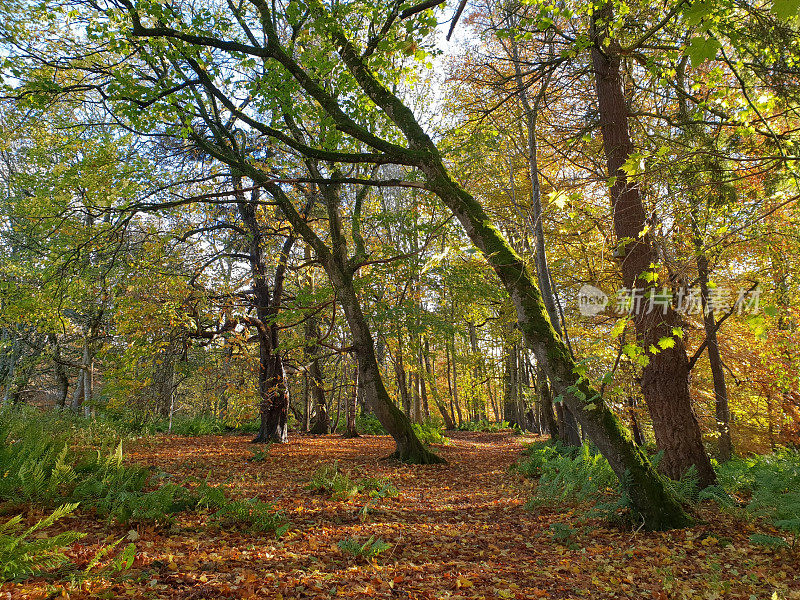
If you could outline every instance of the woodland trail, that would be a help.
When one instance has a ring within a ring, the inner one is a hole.
[[[277,542],[263,541],[254,553],[224,545],[224,553],[214,545],[231,537],[224,535],[197,541],[200,556],[218,554],[223,563],[206,577],[224,581],[232,574],[257,578],[250,582],[259,596],[280,593],[286,598],[330,597],[332,592],[354,597],[444,597],[448,593],[473,597],[506,590],[509,598],[529,587],[528,567],[535,562],[535,552],[525,547],[544,526],[522,507],[526,499],[518,480],[508,469],[523,448],[519,438],[504,434],[455,433],[450,445],[435,447],[449,464],[420,467],[401,465],[383,459],[393,451],[393,442],[388,436],[365,436],[347,441],[337,436],[292,436],[289,444],[272,446],[264,462],[252,462],[254,446],[244,437],[174,438],[145,450],[132,450],[130,459],[155,466],[179,477],[192,475],[225,484],[232,494],[272,501],[289,517],[293,528]],[[400,492],[398,497],[383,499],[362,521],[357,514],[366,501],[363,494],[350,501],[336,501],[306,488],[318,466],[335,462],[354,479],[380,476],[391,481]],[[365,541],[372,534],[394,545],[374,562],[345,557],[336,544],[348,536]],[[544,597],[545,589],[530,589],[521,597]]]
[[[139,526],[136,531],[137,558],[128,580],[105,588],[99,596],[90,589],[70,590],[69,598],[154,598],[190,600],[217,598],[311,599],[334,598],[466,599],[591,598],[671,599],[768,598],[778,589],[780,598],[800,598],[797,553],[752,546],[747,540],[753,526],[711,509],[694,528],[664,533],[632,532],[586,516],[586,507],[563,506],[525,510],[524,503],[532,495],[532,483],[508,470],[527,439],[504,434],[454,433],[450,445],[435,448],[449,463],[415,468],[383,460],[394,448],[389,436],[364,436],[350,441],[334,436],[292,435],[288,444],[272,446],[263,461],[254,460],[254,447],[245,436],[160,437],[140,440],[125,448],[129,460],[153,466],[180,484],[193,477],[224,485],[232,496],[272,501],[291,521],[291,529],[277,541],[272,534],[253,534],[209,524],[207,514],[181,513],[171,527]],[[366,496],[340,502],[306,488],[318,466],[335,462],[354,479],[382,476],[399,489],[398,497],[384,499],[362,519],[358,518]],[[86,517],[79,522],[82,530],[92,532],[72,554],[77,563],[83,553],[89,558],[103,540],[129,532]],[[393,546],[372,561],[354,558],[340,550],[337,543],[349,537],[362,541],[376,535]],[[30,598],[45,598],[32,582]]]

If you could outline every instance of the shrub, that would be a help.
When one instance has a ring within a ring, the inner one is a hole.
[[[226,428],[224,422],[207,415],[197,415],[191,416],[177,415],[173,415],[171,433],[184,436],[194,436],[209,435],[223,433]],[[158,429],[165,432],[168,431],[168,421],[160,424]]]
[[[458,426],[457,429],[461,431],[495,433],[503,430],[510,429],[518,430],[518,427],[512,428],[510,424],[506,421],[496,422],[491,422],[485,419],[483,419],[476,421],[467,421]]]

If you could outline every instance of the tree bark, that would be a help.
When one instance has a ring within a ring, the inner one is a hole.
[[[426,369],[427,355],[423,356],[423,347],[421,343],[418,355],[418,362],[417,366],[419,387],[419,392],[421,403],[421,416],[423,420],[428,420],[430,417],[430,412],[429,399],[427,389]]]
[[[342,437],[349,438],[360,437],[356,429],[356,414],[359,386],[359,370],[357,364],[353,371],[353,390],[348,400],[346,416],[346,427]]]
[[[54,371],[59,390],[59,396],[57,402],[57,407],[64,408],[69,394],[69,378],[65,366],[62,361],[61,348],[57,334],[49,334],[49,340],[52,347],[54,363]]]
[[[291,236],[284,242],[275,271],[271,290],[264,256],[265,252],[264,237],[256,213],[258,190],[253,190],[249,202],[243,190],[241,174],[233,173],[232,180],[238,211],[247,231],[247,253],[251,271],[256,319],[247,318],[243,320],[256,328],[259,345],[259,403],[260,425],[258,434],[252,441],[256,443],[287,443],[288,436],[289,393],[282,359],[278,349],[278,330],[275,321],[281,302],[284,277],[289,255],[295,239]]]
[[[503,409],[503,419],[511,425],[517,425],[524,428],[524,424],[521,421],[518,409],[518,390],[517,359],[516,346],[512,345],[505,348],[504,386]]]
[[[438,387],[436,383],[435,375],[431,367],[430,356],[430,347],[429,340],[425,339],[425,344],[424,363],[426,375],[433,400],[443,419],[446,429],[451,430],[455,429],[455,426],[452,415],[442,401]],[[449,385],[449,372],[448,374],[448,387]]]
[[[456,414],[458,415],[457,420],[459,426],[463,425],[463,420],[458,395],[457,376],[454,353],[455,344],[453,335],[446,345],[445,349],[447,366],[448,386],[450,394],[450,407],[451,417],[454,422],[456,421]],[[453,352],[450,351],[452,341]],[[451,383],[451,369],[452,371],[452,386]]]
[[[725,376],[723,369],[717,334],[716,322],[713,308],[710,303],[709,278],[709,267],[708,260],[702,250],[702,246],[699,237],[695,236],[696,257],[702,304],[704,313],[703,320],[707,343],[707,350],[712,376],[715,401],[715,412],[718,435],[718,457],[721,462],[726,462],[731,459],[733,450],[730,426],[730,413]]]
[[[716,482],[716,476],[702,442],[700,428],[692,406],[689,385],[688,359],[682,335],[674,335],[673,330],[680,327],[680,319],[671,305],[647,311],[643,305],[633,308],[633,319],[639,344],[648,352],[649,361],[642,373],[642,391],[652,420],[657,446],[665,453],[659,465],[663,473],[674,479],[679,479],[694,465],[700,486],[705,487]],[[619,47],[616,41],[607,37],[605,26],[611,18],[611,5],[607,3],[594,16],[594,44],[591,50],[603,143],[609,176],[614,178],[611,192],[614,226],[618,246],[616,254],[620,258],[624,285],[629,289],[657,293],[654,282],[646,276],[660,260],[647,230],[647,221],[638,186],[627,175],[623,167],[634,151],[628,124],[628,111],[621,83]],[[665,348],[659,347],[658,341],[671,337],[673,345]]]

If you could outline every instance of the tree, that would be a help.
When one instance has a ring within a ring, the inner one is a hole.
[[[627,121],[627,107],[620,78],[620,44],[608,34],[613,19],[612,4],[608,2],[594,14],[592,25],[594,37],[591,49],[600,122],[609,177],[613,180],[611,195],[617,244],[616,254],[619,258],[626,288],[633,290],[643,290],[643,297],[649,297],[659,293],[654,275],[659,259],[647,230],[647,219],[638,187],[634,181],[629,180],[625,167],[634,152]],[[693,465],[696,469],[700,484],[705,487],[716,482],[716,475],[703,445],[699,426],[692,407],[688,376],[688,359],[680,329],[680,322],[676,312],[669,304],[661,315],[658,310],[648,310],[643,303],[634,309],[633,320],[639,341],[644,348],[652,349],[642,374],[642,388],[653,423],[658,447],[665,451],[660,466],[665,473],[674,479],[679,479]]]

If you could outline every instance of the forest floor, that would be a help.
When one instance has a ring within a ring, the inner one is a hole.
[[[259,598],[285,600],[300,598],[628,598],[663,600],[677,598],[800,598],[800,560],[796,551],[750,545],[749,536],[757,526],[713,505],[701,511],[699,524],[689,529],[662,533],[632,532],[586,516],[586,506],[524,509],[535,484],[508,470],[528,439],[507,434],[453,433],[450,445],[434,447],[449,464],[414,468],[383,460],[394,448],[388,436],[365,436],[347,441],[337,436],[292,435],[288,444],[272,446],[264,460],[256,461],[248,438],[240,436],[158,437],[131,444],[125,450],[130,460],[154,466],[174,476],[176,483],[194,476],[225,485],[231,495],[271,501],[290,518],[291,528],[277,541],[272,534],[255,535],[207,524],[204,514],[181,513],[170,528],[138,527],[136,533],[79,515],[73,527],[91,533],[73,548],[73,561],[80,562],[80,553],[90,556],[109,535],[136,537],[137,559],[125,578],[113,583],[92,582],[60,591],[56,582],[41,579],[0,587],[0,598],[213,598]],[[358,515],[367,497],[338,501],[306,488],[316,469],[334,461],[353,478],[384,477],[400,490],[397,497],[382,499],[363,516]],[[376,535],[392,546],[373,560],[355,558],[341,551],[337,543],[349,537],[364,541]]]

